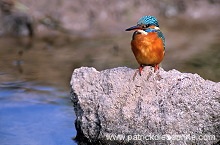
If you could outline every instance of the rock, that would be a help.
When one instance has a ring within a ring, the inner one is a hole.
[[[77,137],[81,144],[85,143],[102,144],[104,145],[109,144],[168,144],[176,145],[189,144],[215,144],[219,143],[220,137],[220,83],[216,83],[202,78],[197,74],[183,73],[176,70],[165,71],[161,68],[155,73],[151,66],[145,67],[141,76],[137,72],[137,70],[124,67],[117,68],[100,71],[100,72],[93,68],[82,67],[74,70],[71,81],[72,90],[71,93],[71,99],[74,104],[74,109],[77,117],[76,121]]]

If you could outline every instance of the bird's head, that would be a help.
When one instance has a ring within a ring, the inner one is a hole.
[[[131,27],[125,30],[128,31],[136,31],[141,30],[147,32],[153,32],[159,30],[159,25],[157,19],[153,16],[143,16],[145,17],[141,17],[138,21],[136,26]]]

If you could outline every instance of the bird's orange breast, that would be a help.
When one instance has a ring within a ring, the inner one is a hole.
[[[157,32],[151,32],[146,35],[144,34],[135,34],[132,41],[131,42],[132,50],[136,58],[136,59],[140,65],[149,65],[154,66],[158,64],[163,60],[164,56],[164,47],[162,39],[158,37]]]

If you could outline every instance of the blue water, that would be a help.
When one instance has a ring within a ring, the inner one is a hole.
[[[0,144],[3,145],[76,145],[76,143],[71,139],[76,136],[76,132],[74,124],[75,116],[72,105],[69,99],[69,93],[64,89],[51,86],[41,85],[43,84],[35,82],[17,81],[12,82],[0,82]],[[3,77],[5,74],[1,73],[0,77]]]

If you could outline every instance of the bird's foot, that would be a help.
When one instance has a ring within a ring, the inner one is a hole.
[[[142,65],[140,65],[139,70],[139,75],[141,76],[142,71],[144,66]]]
[[[158,64],[154,66],[154,71],[155,73],[158,69],[159,71],[159,65]]]
[[[141,76],[142,71],[144,67],[144,65],[140,65],[139,70],[139,75]],[[155,73],[158,69],[159,71],[159,65],[158,64],[154,66],[154,71]]]

